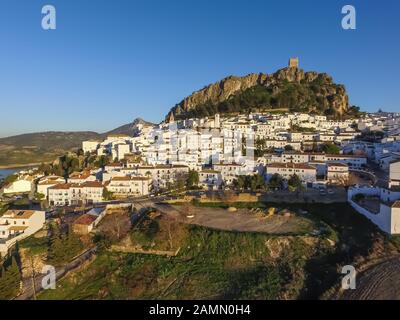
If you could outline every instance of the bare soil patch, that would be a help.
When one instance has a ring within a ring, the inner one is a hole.
[[[183,223],[197,225],[219,230],[245,232],[256,232],[274,234],[293,234],[311,232],[315,226],[312,220],[293,214],[286,216],[278,214],[268,217],[265,215],[256,214],[248,209],[239,209],[235,212],[230,212],[229,210],[220,208],[202,208],[191,206],[189,211],[187,207],[177,206],[166,206],[165,208],[169,216]]]

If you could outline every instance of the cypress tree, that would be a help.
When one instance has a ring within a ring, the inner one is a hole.
[[[7,272],[9,279],[10,291],[11,297],[15,297],[18,293],[20,289],[21,281],[21,276],[20,269],[16,259],[14,255],[12,258],[12,262],[10,266],[7,270]]]
[[[6,269],[2,266],[0,281],[0,299],[11,299],[15,297],[18,293],[20,289],[21,279],[21,275],[20,270],[16,261],[15,257],[13,256],[11,261],[11,265]]]
[[[63,238],[60,233],[61,233],[59,228],[57,225],[51,227],[51,234],[48,252],[47,259],[50,262],[56,264],[60,264],[64,262],[64,258],[66,253],[65,250],[63,243]]]
[[[68,233],[68,235],[66,243],[66,247],[68,254],[68,259],[70,259],[77,255],[81,250],[82,248],[82,242],[81,242],[79,237],[74,233],[71,227],[70,226]]]
[[[5,274],[6,272],[4,266],[1,267],[0,276],[0,300],[8,299],[7,298],[7,286]]]

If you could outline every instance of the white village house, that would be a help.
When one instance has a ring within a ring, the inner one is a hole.
[[[0,218],[0,256],[4,256],[8,252],[9,248],[19,241],[33,234],[42,229],[45,223],[45,211],[25,210],[7,210]]]
[[[23,175],[18,177],[16,181],[12,182],[5,186],[3,190],[4,194],[10,194],[27,193],[31,192],[34,185],[33,182],[34,182],[34,178],[32,176],[28,175]]]
[[[113,193],[116,197],[139,196],[144,196],[149,194],[151,188],[152,182],[151,177],[127,176],[120,177],[112,177],[110,181],[106,185],[107,190]]]
[[[400,234],[400,186],[397,185],[398,173],[398,166],[396,165],[391,166],[390,178],[387,188],[373,187],[353,187],[348,190],[348,201],[357,211],[365,216],[380,228],[380,229],[389,234]],[[357,199],[361,197],[363,199]]]

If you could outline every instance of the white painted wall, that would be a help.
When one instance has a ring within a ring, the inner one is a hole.
[[[4,194],[23,193],[31,192],[32,186],[32,182],[27,180],[17,180],[9,185],[9,186],[4,188]]]

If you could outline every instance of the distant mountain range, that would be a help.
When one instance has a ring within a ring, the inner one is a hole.
[[[121,134],[132,135],[134,125],[138,123],[150,123],[139,118],[130,123],[119,127],[110,131],[103,133],[99,133],[88,131],[66,132],[60,132],[54,131],[34,133],[23,134],[4,138],[0,138],[0,167],[10,167],[41,163],[42,162],[52,161],[57,157],[68,151],[71,151],[81,147],[82,141],[96,139],[102,139],[111,134]]]

